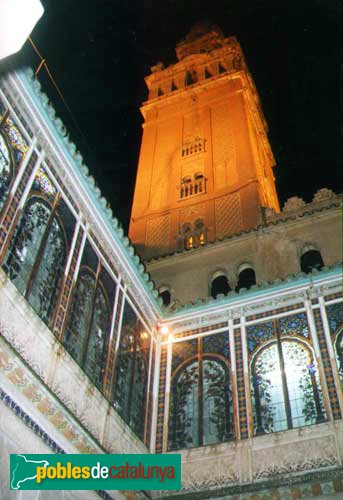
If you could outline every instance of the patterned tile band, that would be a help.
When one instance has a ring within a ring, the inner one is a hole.
[[[156,446],[156,453],[162,453],[163,449],[163,430],[164,416],[165,396],[166,376],[167,354],[167,349],[164,345],[161,350],[160,371],[159,391],[158,396],[158,410],[157,423]]]
[[[248,438],[247,407],[246,409],[246,394],[244,382],[243,359],[242,347],[241,340],[241,333],[240,329],[235,329],[234,332],[235,345],[236,365],[237,388],[238,400],[239,421],[240,433],[240,438],[244,439]]]
[[[34,421],[4,390],[0,389],[0,399],[8,408],[12,410],[19,419],[30,429],[51,449],[53,453],[64,454],[66,453],[44,430],[41,426]],[[107,492],[99,490],[95,492],[102,498],[106,500],[112,500],[112,498]]]

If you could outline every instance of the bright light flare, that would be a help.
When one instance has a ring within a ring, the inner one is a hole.
[[[0,0],[0,59],[4,58],[17,52],[20,50],[32,31],[34,27],[45,11],[40,1],[41,0]]]
[[[167,335],[169,332],[169,328],[165,325],[164,325],[160,327],[160,332],[165,335]]]

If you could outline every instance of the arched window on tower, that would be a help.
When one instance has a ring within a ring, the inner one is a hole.
[[[240,292],[238,291],[243,288],[249,289],[252,286],[256,284],[256,278],[254,269],[248,264],[242,264],[244,265],[240,266],[239,271],[238,280],[236,288],[236,292]]]
[[[305,250],[302,254],[300,261],[301,269],[302,272],[306,273],[310,273],[314,269],[320,270],[324,265],[324,263],[321,255],[319,251],[313,248],[312,248]]]
[[[194,237],[195,246],[202,246],[206,244],[207,237],[206,236],[206,230],[204,225],[204,221],[201,219],[195,220],[193,233]]]
[[[169,423],[168,446],[169,450],[174,450],[214,444],[223,442],[233,438],[234,434],[231,380],[227,359],[225,355],[228,351],[226,344],[228,342],[226,333],[212,336],[206,344],[208,337],[192,340],[197,351],[196,355],[186,359],[174,371],[172,375]],[[178,351],[173,349],[174,360],[173,365],[183,358],[188,349],[187,345],[181,342],[178,347],[181,352],[179,358]]]
[[[52,318],[66,261],[68,246],[65,225],[70,222],[62,217],[68,217],[59,210],[63,204],[57,194],[54,201],[46,199],[41,196],[32,196],[27,203],[22,213],[4,260],[3,267],[11,280],[25,297],[43,321],[48,324]]]
[[[251,368],[251,377],[255,434],[275,432],[318,423],[325,421],[325,413],[317,366],[311,349],[306,343],[293,339],[279,339],[268,344],[257,352],[252,361]]]
[[[220,294],[222,294],[227,295],[231,290],[231,288],[229,284],[228,279],[225,273],[221,271],[218,271],[213,275],[211,283],[211,295],[214,299],[215,298]]]
[[[180,198],[186,198],[206,192],[206,179],[202,173],[196,173],[193,177],[189,176],[183,177],[181,181],[180,192]],[[195,152],[201,151],[202,147],[203,147],[201,141],[200,141],[194,145],[188,146],[183,146],[182,154],[186,156]]]
[[[180,197],[183,198],[190,196],[193,194],[193,188],[191,180],[191,177],[187,176],[182,179],[181,184],[180,193]]]
[[[201,193],[205,191],[205,179],[203,174],[202,173],[198,173],[194,175],[194,194],[196,194]]]
[[[188,70],[190,71],[186,71],[185,80],[185,85],[188,86],[193,84],[197,82],[197,75],[196,71],[192,70]]]
[[[181,235],[183,242],[184,248],[187,250],[192,249],[194,245],[194,241],[193,237],[192,228],[190,223],[186,223],[182,225]]]
[[[183,224],[182,228],[179,235],[180,248],[182,244],[184,249],[189,250],[193,248],[197,248],[206,244],[207,242],[207,230],[202,219],[199,219],[194,222],[194,224],[188,223]]]

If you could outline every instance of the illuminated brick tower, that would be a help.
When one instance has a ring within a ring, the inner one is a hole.
[[[267,127],[252,78],[247,68],[241,48],[235,37],[225,38],[218,27],[197,25],[176,48],[178,63],[165,68],[161,62],[152,68],[152,74],[145,78],[150,94],[141,109],[144,119],[142,142],[129,231],[130,237],[144,258],[148,258],[202,245],[257,226],[262,216],[261,207],[270,207],[279,212],[279,207],[272,170],[274,160],[267,137]]]

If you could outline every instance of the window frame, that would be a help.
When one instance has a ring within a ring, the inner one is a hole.
[[[205,446],[211,446],[231,441],[235,439],[235,425],[233,393],[231,368],[228,359],[224,356],[217,353],[203,352],[203,337],[198,337],[197,349],[197,353],[187,358],[177,366],[171,376],[170,385],[170,401],[168,419],[168,432],[167,445],[168,451],[187,449]],[[180,378],[187,368],[194,364],[196,365],[198,391],[197,398],[197,443],[188,447],[181,447],[170,441],[170,437],[173,432],[174,436],[177,430],[175,424],[175,416],[171,412],[171,403],[175,393],[174,392]],[[204,376],[203,369],[204,361],[210,361],[214,362],[222,367],[224,371],[224,385],[222,394],[226,403],[225,407],[226,413],[226,439],[215,443],[204,444],[205,439],[204,416]],[[232,421],[229,419],[232,413]]]

